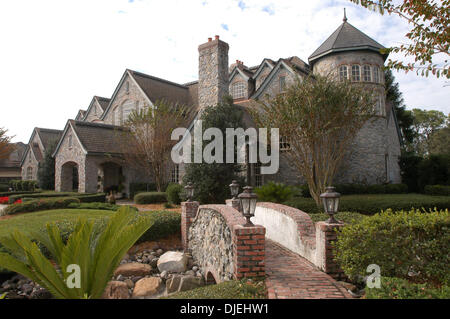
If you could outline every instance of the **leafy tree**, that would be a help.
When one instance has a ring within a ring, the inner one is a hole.
[[[438,130],[431,135],[430,142],[429,150],[430,154],[450,154],[450,127],[448,126]]]
[[[419,156],[423,156],[429,154],[431,136],[435,133],[442,128],[447,119],[444,113],[434,110],[429,110],[413,109],[412,112],[414,118],[413,122],[413,126],[415,137],[413,143],[413,149]]]
[[[80,219],[77,223],[73,232],[64,244],[59,228],[55,223],[47,225],[47,234],[37,234],[33,237],[45,246],[51,254],[56,267],[45,257],[36,244],[28,236],[17,230],[8,237],[0,238],[1,243],[10,253],[0,253],[0,266],[23,275],[29,278],[51,292],[56,298],[77,299],[95,299],[101,297],[107,284],[124,255],[131,247],[147,230],[152,224],[147,217],[138,217],[137,212],[129,207],[121,207],[117,212],[111,216],[105,228],[97,236],[94,227],[94,222]],[[72,271],[69,265],[78,265],[80,270],[80,287],[70,288],[68,284],[71,280]]]
[[[405,36],[412,42],[409,44],[403,44],[389,48],[388,52],[402,53],[406,56],[410,56],[414,57],[414,63],[408,63],[397,60],[388,60],[387,67],[407,72],[416,69],[417,74],[428,76],[429,72],[438,77],[442,75],[450,79],[449,65],[446,59],[444,65],[440,67],[432,61],[439,53],[448,58],[450,55],[450,19],[449,0],[439,0],[417,1],[405,0],[401,1],[387,0],[350,0],[350,1],[377,12],[382,13],[394,14],[404,19],[411,25],[411,29]]]
[[[402,96],[403,95],[399,88],[399,84],[395,82],[395,78],[391,70],[385,70],[385,78],[386,96],[386,100],[391,102],[393,106],[400,130],[401,130],[405,144],[412,144],[414,137],[414,131],[412,127],[414,119],[411,111],[407,110],[404,104],[404,100]]]
[[[55,150],[57,145],[57,141],[54,141],[48,146],[44,153],[44,159],[41,163],[40,161],[37,174],[38,183],[40,188],[46,190],[54,190],[55,184],[55,160],[52,155]]]
[[[161,192],[167,183],[167,168],[170,157],[170,151],[177,141],[171,140],[171,135],[173,130],[180,126],[190,118],[191,110],[188,106],[173,104],[162,100],[155,102],[154,107],[147,107],[139,111],[133,111],[124,125],[125,129],[120,136],[124,154],[128,163],[144,170],[148,176],[152,176],[156,185],[157,191]]]
[[[226,163],[226,152],[223,152],[223,163],[192,163],[186,165],[186,172],[183,178],[183,183],[193,182],[195,189],[195,198],[202,203],[219,203],[223,202],[230,197],[229,185],[233,179],[240,180],[242,186],[242,179],[238,175],[242,168],[241,164],[235,163]],[[229,97],[216,106],[207,107],[203,112],[201,116],[203,133],[207,128],[218,128],[225,137],[226,128],[243,128],[242,117],[242,112],[237,106],[233,105],[233,100]],[[225,139],[223,139],[223,149],[225,149]],[[203,149],[206,145],[203,142]]]
[[[15,147],[11,142],[12,137],[8,136],[7,134],[8,130],[0,127],[0,159],[8,158],[10,154],[10,153],[14,151]]]
[[[316,203],[320,205],[320,194],[324,192],[326,187],[333,183],[333,179],[353,139],[366,122],[374,115],[374,109],[375,99],[372,93],[367,91],[362,85],[356,85],[346,81],[340,83],[331,77],[315,76],[306,78],[289,87],[286,92],[261,102],[261,111],[254,111],[253,115],[258,127],[279,128],[279,135],[285,137],[292,149],[285,153],[288,160],[306,180],[311,194]]]

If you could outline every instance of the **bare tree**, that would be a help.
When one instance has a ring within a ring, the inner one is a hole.
[[[155,103],[153,107],[147,107],[139,111],[132,112],[124,125],[126,129],[122,131],[122,138],[127,139],[125,143],[122,142],[123,148],[123,153],[126,161],[135,167],[143,169],[147,175],[153,177],[158,191],[163,191],[162,188],[167,182],[167,171],[170,158],[170,151],[177,141],[171,140],[171,134],[174,129],[184,124],[191,118],[192,112],[192,108],[184,105],[172,104],[164,100]]]
[[[260,127],[279,128],[280,137],[289,143],[291,149],[285,153],[288,160],[306,180],[310,190],[311,195],[319,206],[320,194],[325,191],[325,187],[331,185],[337,170],[351,142],[361,128],[374,114],[375,101],[373,95],[363,86],[345,81],[341,82],[337,81],[332,77],[310,76],[301,81],[298,81],[283,93],[260,103],[262,109],[251,111],[256,123]]]
[[[7,134],[8,130],[3,128],[0,128],[0,159],[8,158],[11,153],[15,150],[15,145],[11,143],[12,136],[8,136]]]

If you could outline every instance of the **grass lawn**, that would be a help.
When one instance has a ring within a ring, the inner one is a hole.
[[[259,281],[247,282],[243,280],[241,281],[231,280],[233,281],[228,281],[215,285],[210,285],[206,286],[183,292],[176,293],[165,298],[174,299],[265,299],[265,286],[263,281]]]
[[[71,221],[76,222],[78,218],[83,217],[90,219],[96,219],[109,216],[114,213],[113,211],[85,209],[58,209],[54,210],[50,210],[28,213],[24,214],[0,221],[0,237],[10,234],[15,228],[25,233],[29,234],[37,231],[50,222],[69,222]]]
[[[340,211],[356,212],[371,215],[386,209],[390,208],[394,210],[409,210],[413,207],[419,209],[423,207],[428,209],[436,207],[439,209],[443,209],[450,208],[450,196],[435,196],[410,193],[412,194],[371,194],[349,195],[345,195],[341,197],[339,207]],[[297,197],[284,203],[286,205],[295,207],[307,213],[316,213],[320,211],[312,198]]]

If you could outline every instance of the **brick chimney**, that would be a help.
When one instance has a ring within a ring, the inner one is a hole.
[[[228,94],[229,79],[228,62],[228,53],[229,47],[227,43],[220,40],[217,34],[214,39],[208,38],[208,42],[200,45],[198,49],[199,51],[199,84],[198,88],[199,102],[199,106],[201,109],[211,105],[215,105],[222,101],[222,98]]]

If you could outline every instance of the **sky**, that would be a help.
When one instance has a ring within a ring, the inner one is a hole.
[[[306,62],[312,53],[342,22],[344,6],[350,23],[386,47],[406,42],[405,35],[409,30],[406,22],[395,16],[383,16],[358,6],[347,0],[279,0],[273,1],[257,0],[58,0],[16,0],[0,2],[0,127],[8,128],[8,135],[14,135],[14,142],[21,141],[27,143],[34,127],[63,129],[68,119],[75,117],[79,109],[87,109],[94,95],[110,97],[127,68],[179,83],[184,83],[198,79],[198,46],[216,35],[229,44],[229,63],[239,59],[249,66],[259,65],[264,58],[276,60],[296,55]],[[440,110],[446,114],[450,113],[450,81],[431,77],[425,78],[412,73],[394,73],[408,109],[416,108]]]

